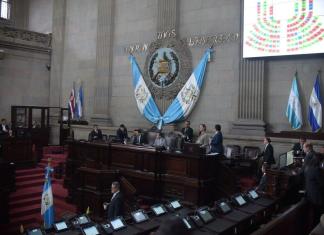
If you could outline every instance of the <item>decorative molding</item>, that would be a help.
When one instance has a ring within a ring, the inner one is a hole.
[[[50,34],[44,34],[36,32],[25,30],[4,26],[0,26],[0,45],[4,47],[24,49],[26,50],[30,50],[48,53],[51,52],[51,47],[52,35]]]
[[[175,29],[175,33],[179,32],[178,31],[179,19],[179,0],[158,0],[157,24],[157,32],[165,32],[169,30]]]
[[[227,32],[223,32],[221,33],[217,33],[213,35],[199,35],[191,36],[181,39],[183,41],[187,43],[188,47],[208,47],[212,46],[216,47],[228,43],[236,42],[240,39],[240,35],[239,33]],[[150,43],[146,42],[142,42],[140,43],[136,43],[122,47],[122,50],[126,53],[133,53],[131,54],[139,53],[143,53],[147,51]],[[162,37],[164,39],[169,38],[173,38],[177,37],[172,35],[174,34],[170,34],[166,37]],[[159,33],[158,31],[157,38],[158,39],[160,39],[161,35],[160,31]]]

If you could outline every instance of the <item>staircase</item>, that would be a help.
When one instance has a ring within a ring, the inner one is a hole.
[[[16,191],[10,194],[9,207],[10,223],[5,225],[0,225],[1,234],[12,235],[20,234],[20,226],[23,225],[24,229],[39,227],[43,222],[41,215],[41,198],[44,181],[44,169],[47,165],[47,158],[52,158],[51,167],[55,167],[62,163],[64,164],[67,157],[67,152],[60,146],[51,146],[43,148],[43,155],[41,160],[37,167],[19,170],[16,171]],[[54,207],[56,220],[62,218],[62,215],[66,213],[76,213],[76,207],[65,202],[65,198],[67,197],[67,190],[63,186],[63,179],[55,179],[52,174],[52,188],[54,200]]]

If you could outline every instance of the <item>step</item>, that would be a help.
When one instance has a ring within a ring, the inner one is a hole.
[[[37,174],[44,173],[44,169],[39,167],[37,167],[33,168],[20,170],[16,170],[16,176],[23,176]]]
[[[68,193],[67,189],[66,189],[60,184],[53,184],[52,187],[53,192],[54,196],[55,197],[60,199],[65,200],[65,199],[68,195]]]
[[[16,183],[16,185],[17,189],[21,189],[26,187],[43,186],[44,184],[44,178],[39,178],[41,179],[27,181],[19,182]],[[55,183],[55,179],[52,179],[51,184]]]
[[[64,163],[67,161],[64,159],[58,159],[60,160],[54,159],[56,160],[51,161],[51,166],[55,165],[59,165],[61,163],[65,164]],[[43,159],[37,164],[39,164],[46,165],[47,167],[48,161],[44,159]]]
[[[14,218],[12,218],[9,225],[11,225],[20,226],[21,224],[24,225],[30,223],[34,223],[38,221],[36,215],[37,214],[31,214],[27,215]]]
[[[38,213],[40,214],[41,212],[41,203],[37,204],[21,207],[10,210],[9,214],[11,219],[12,218],[19,217],[35,213],[35,214]]]
[[[36,174],[26,175],[18,176],[16,177],[16,181],[17,183],[20,182],[32,180],[43,178],[44,178],[44,173],[38,173]]]
[[[54,151],[64,151],[64,147],[62,146],[47,146],[43,147],[43,153],[52,153]]]
[[[30,197],[18,200],[13,201],[12,199],[9,203],[9,206],[10,210],[15,208],[31,205],[36,204],[40,204],[41,202],[41,196],[39,193],[39,196],[35,197]]]
[[[42,160],[46,161],[47,163],[49,157],[50,158],[52,159],[50,160],[65,160],[67,157],[67,155],[63,153],[64,154],[43,154]]]
[[[43,187],[29,187],[27,188],[21,189],[11,194],[10,195],[9,197],[11,201],[23,199],[29,197],[36,197],[42,194]]]

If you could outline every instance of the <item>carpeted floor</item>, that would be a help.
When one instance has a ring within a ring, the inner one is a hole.
[[[20,234],[20,226],[23,225],[24,229],[36,227],[43,223],[41,215],[41,197],[44,181],[44,168],[47,164],[47,159],[51,157],[52,161],[51,166],[54,167],[66,161],[67,153],[61,146],[50,146],[43,149],[43,156],[37,167],[19,170],[16,170],[16,191],[10,194],[10,200],[9,204],[10,224],[4,225],[0,225],[1,234],[11,235],[16,234],[14,235]],[[60,219],[64,213],[76,213],[76,206],[64,202],[67,195],[67,190],[63,186],[63,179],[56,179],[52,175],[52,188],[54,199],[55,218]]]

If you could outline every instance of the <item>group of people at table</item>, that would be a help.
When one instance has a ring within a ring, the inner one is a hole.
[[[166,134],[159,130],[155,127],[152,127],[147,133],[143,133],[141,129],[135,129],[130,137],[129,137],[127,129],[125,125],[123,124],[120,125],[116,132],[116,138],[113,140],[124,144],[144,145],[148,145],[165,150],[174,151],[180,149],[183,143],[195,143],[206,149],[206,153],[213,153],[222,154],[224,153],[223,140],[223,136],[221,130],[221,126],[218,124],[215,125],[215,132],[213,136],[207,135],[207,128],[205,124],[199,124],[199,133],[198,137],[194,141],[194,132],[190,125],[190,121],[188,119],[181,131],[177,131],[172,125],[171,130]],[[102,139],[102,133],[100,129],[95,124],[94,128],[89,135],[89,139],[90,141]]]

